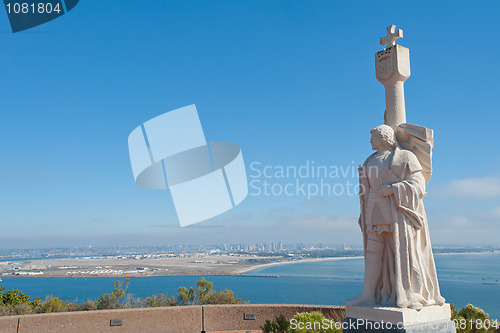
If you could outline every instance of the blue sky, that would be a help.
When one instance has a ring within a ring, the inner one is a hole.
[[[241,205],[222,215],[189,228],[180,228],[169,192],[145,190],[135,186],[128,157],[127,136],[142,122],[176,108],[196,103],[207,141],[228,141],[240,144],[251,181],[251,162],[259,162],[261,166],[300,166],[311,160],[317,165],[355,167],[370,154],[369,130],[382,123],[385,106],[383,86],[375,80],[374,53],[382,49],[378,40],[385,35],[385,27],[392,24],[404,30],[404,38],[397,43],[410,48],[411,76],[405,84],[407,122],[435,130],[434,172],[425,202],[434,244],[497,244],[500,231],[500,161],[498,127],[500,120],[500,40],[499,1],[422,1],[376,2],[364,1],[82,1],[71,12],[55,20],[25,32],[12,34],[5,11],[0,11],[0,118],[0,247],[33,247],[105,245],[158,245],[176,243],[227,243],[267,241],[361,244],[361,237],[356,223],[359,210],[357,197],[348,195],[315,197],[310,200],[303,196],[249,196]],[[338,182],[357,181],[355,176],[334,181]]]

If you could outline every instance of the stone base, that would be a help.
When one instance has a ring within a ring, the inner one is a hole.
[[[425,307],[420,310],[408,309],[406,308],[366,306],[361,307],[351,306],[346,306],[346,318],[344,321],[344,333],[365,332],[389,332],[393,333],[414,332],[418,332],[422,333],[427,332],[452,333],[456,332],[455,328],[451,319],[451,312],[449,304],[439,305]]]

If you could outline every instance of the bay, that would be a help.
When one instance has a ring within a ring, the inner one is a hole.
[[[285,303],[292,304],[310,304],[343,305],[346,299],[359,293],[362,289],[363,269],[363,258],[349,258],[338,260],[327,260],[312,262],[303,262],[265,267],[239,276],[206,276],[206,279],[214,283],[214,289],[229,289],[234,291],[236,296],[255,304]],[[439,280],[442,294],[449,303],[454,303],[458,308],[470,303],[483,309],[493,318],[500,319],[500,253],[489,253],[487,254],[444,254],[435,256]],[[79,278],[3,277],[0,285],[8,290],[13,288],[31,296],[44,298],[48,295],[53,295],[67,301],[85,301],[89,299],[96,299],[103,293],[112,291],[112,282],[119,278]],[[128,291],[135,297],[145,297],[159,293],[177,294],[177,289],[182,286],[194,286],[201,276],[168,276],[164,277],[131,277]]]

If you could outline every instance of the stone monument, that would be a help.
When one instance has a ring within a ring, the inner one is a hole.
[[[451,319],[450,307],[440,293],[423,200],[432,172],[433,131],[424,127],[406,123],[404,95],[404,82],[410,75],[409,49],[395,44],[396,39],[403,36],[402,30],[396,31],[394,25],[387,27],[387,36],[379,40],[382,45],[387,45],[385,49],[375,54],[376,79],[385,86],[386,107],[383,124],[371,130],[371,143],[374,153],[359,167],[361,212],[359,222],[363,236],[365,259],[364,285],[361,294],[347,301],[345,324],[349,324],[343,332],[455,332]]]

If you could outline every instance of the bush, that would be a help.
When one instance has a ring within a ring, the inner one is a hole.
[[[240,298],[236,298],[233,291],[229,290],[219,291],[213,291],[213,283],[206,280],[202,277],[196,284],[196,291],[191,287],[188,289],[184,287],[180,287],[178,291],[177,302],[180,305],[209,304],[243,304]]]
[[[128,285],[131,279],[127,278],[116,281],[113,282],[114,291],[110,293],[106,293],[102,294],[96,302],[96,309],[117,309],[125,307],[129,304],[129,299],[127,299],[127,295],[126,290],[128,289]]]
[[[489,320],[489,315],[483,310],[470,304],[457,310],[453,304],[451,304],[452,318],[456,325],[456,333],[480,333],[494,332],[496,328],[492,327],[484,328],[485,322]]]
[[[234,291],[225,289],[224,291],[220,290],[211,292],[206,295],[200,300],[200,304],[204,305],[211,304],[239,304],[246,303],[241,301],[241,298],[238,298],[234,296]]]
[[[49,296],[42,302],[40,298],[30,299],[30,297],[15,289],[4,292],[4,288],[0,286],[0,316],[19,315],[33,313],[44,313],[74,311],[86,311],[106,309],[115,309],[137,307],[150,307],[173,306],[199,304],[239,304],[243,303],[240,298],[235,297],[233,291],[229,290],[220,291],[214,291],[212,283],[202,278],[196,283],[196,290],[192,287],[188,288],[183,287],[179,288],[177,296],[160,293],[147,297],[143,300],[131,297],[127,292],[130,278],[118,280],[113,282],[113,292],[101,294],[96,301],[88,300],[84,303],[62,301],[58,298],[53,296]]]
[[[180,305],[177,301],[173,295],[169,297],[167,293],[164,294],[162,293],[158,294],[156,294],[146,298],[143,302],[144,303],[146,307],[153,307],[172,306],[176,306]]]
[[[32,308],[29,304],[21,303],[22,304],[14,305],[8,305],[0,306],[0,316],[21,315],[34,313]]]
[[[77,309],[74,311],[89,311],[96,310],[97,308],[96,302],[92,300],[88,300],[84,303],[80,304],[79,303]]]
[[[61,312],[65,312],[69,311],[68,307],[68,303],[62,301],[58,298],[51,295],[47,297],[45,301],[41,303],[37,306],[36,311],[38,313],[44,313]]]
[[[323,313],[318,311],[313,312],[297,313],[289,322],[283,315],[277,316],[274,321],[266,320],[265,325],[260,327],[264,333],[333,333],[342,332],[341,330],[331,326],[330,321],[324,317]]]
[[[342,332],[341,330],[337,329],[331,325],[329,320],[324,317],[323,313],[318,311],[308,313],[306,312],[302,313],[298,313],[292,318],[291,323],[291,328],[290,332],[295,333],[333,333]]]
[[[30,297],[24,294],[18,290],[14,289],[4,292],[5,288],[0,286],[0,306],[16,306],[22,304],[26,304],[33,308],[37,306],[41,299],[36,297],[32,302]]]
[[[286,333],[290,332],[290,324],[283,314],[281,314],[273,320],[272,321],[268,320],[266,320],[264,326],[260,327],[263,332],[266,333]]]
[[[96,304],[96,302],[92,300],[87,300],[86,302],[82,303],[78,303],[77,301],[71,302],[66,302],[67,310],[68,311],[86,311],[95,310],[97,309]]]

